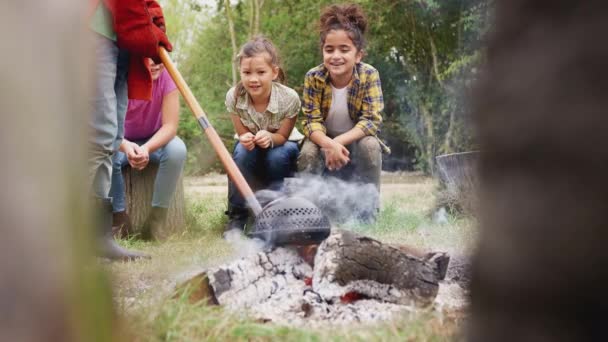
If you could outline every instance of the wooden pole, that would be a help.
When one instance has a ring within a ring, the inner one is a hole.
[[[208,120],[205,113],[196,99],[179,71],[171,60],[167,51],[163,47],[159,47],[159,53],[162,61],[175,83],[187,104],[190,109],[208,138],[213,148],[217,154],[228,175],[246,201],[248,205],[252,210],[255,216],[261,213],[262,209],[251,188],[248,184],[220,138],[216,131]]]

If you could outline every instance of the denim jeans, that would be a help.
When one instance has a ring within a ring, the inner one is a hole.
[[[96,85],[94,94],[89,100],[90,107],[88,168],[90,186],[94,196],[101,198],[107,198],[109,194],[111,183],[112,155],[118,148],[123,138],[124,120],[128,103],[127,84],[127,78],[129,59],[127,51],[118,49],[115,42],[99,34],[91,32],[91,37],[94,41],[96,62],[95,67],[95,75]]]
[[[233,153],[233,159],[249,185],[254,184],[259,184],[260,186],[274,190],[279,190],[282,186],[284,178],[293,176],[296,168],[296,162],[299,151],[297,143],[292,141],[287,141],[284,145],[266,149],[262,149],[256,146],[252,151],[249,151],[238,142],[235,147]],[[228,200],[230,206],[240,208],[246,208],[245,201],[232,181],[229,179]]]
[[[182,140],[176,136],[166,145],[149,154],[150,163],[160,164],[155,180],[151,206],[155,207],[168,208],[176,188],[186,157],[186,147]],[[112,172],[112,181],[110,195],[113,199],[113,212],[126,211],[124,180],[122,174],[122,167],[128,165],[128,160],[125,153],[118,151],[113,158]],[[148,139],[132,141],[141,146]]]

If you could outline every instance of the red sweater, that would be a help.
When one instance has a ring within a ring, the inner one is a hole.
[[[165,33],[165,23],[161,7],[155,0],[103,0],[113,17],[113,27],[117,37],[117,46],[130,52],[130,61],[128,79],[128,91],[130,99],[141,99],[146,100],[151,98],[152,79],[146,58],[152,58],[159,62],[158,47],[162,45],[170,52],[172,47]],[[101,0],[91,0],[91,14],[96,8]]]

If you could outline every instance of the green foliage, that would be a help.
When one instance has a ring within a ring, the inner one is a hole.
[[[231,77],[230,64],[232,53],[229,45],[219,40],[221,38],[225,39],[226,22],[223,16],[214,16],[205,22],[204,28],[197,33],[190,48],[189,58],[180,67],[185,79],[199,103],[206,113],[210,122],[223,140],[225,145],[229,147],[234,143],[232,137],[234,133],[229,115],[226,111],[224,104],[225,94],[231,85]],[[222,168],[217,163],[216,155],[207,140],[201,128],[192,115],[190,109],[182,105],[179,130],[178,134],[184,138],[188,143],[189,152],[187,173],[204,173]]]
[[[222,226],[226,219],[224,212],[226,209],[226,203],[225,198],[214,198],[213,200],[188,202],[187,204],[186,217],[186,231],[188,234],[197,235],[214,234],[219,235],[221,234]]]
[[[480,41],[486,27],[489,5],[487,1],[477,0],[443,1],[417,0],[411,1],[377,0],[369,3],[368,15],[381,18],[372,26],[369,59],[380,71],[381,75],[393,75],[390,79],[383,78],[383,86],[388,109],[394,112],[386,115],[390,119],[397,119],[405,126],[418,149],[420,168],[431,173],[434,168],[434,157],[439,154],[468,150],[472,144],[471,132],[468,124],[466,94],[475,76],[476,67],[481,59]]]
[[[366,234],[372,233],[375,234],[381,234],[398,231],[411,233],[424,222],[426,218],[424,213],[417,213],[402,210],[399,206],[404,204],[393,201],[383,205],[376,221],[372,224],[356,224],[351,228],[354,230]]]

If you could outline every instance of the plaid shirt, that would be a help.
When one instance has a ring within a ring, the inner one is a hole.
[[[353,77],[348,90],[348,108],[351,119],[356,123],[355,127],[359,128],[367,135],[377,136],[382,120],[381,115],[384,105],[379,73],[373,66],[363,63],[356,63],[353,73]],[[322,131],[326,134],[325,120],[331,107],[332,93],[328,69],[322,64],[306,72],[303,96],[304,100],[303,111],[305,119],[302,123],[304,134],[308,137],[315,131]],[[390,153],[390,149],[378,139],[385,153]]]

